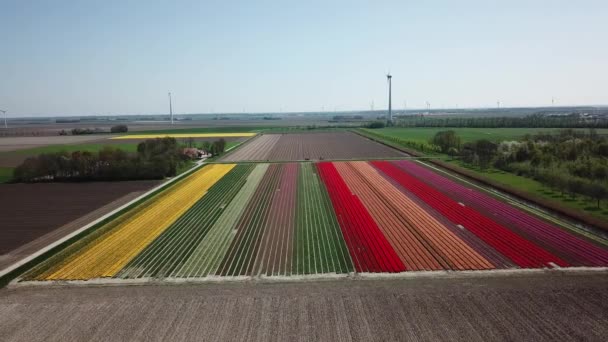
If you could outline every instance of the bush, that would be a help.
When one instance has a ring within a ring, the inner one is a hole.
[[[75,128],[71,130],[71,134],[74,135],[83,135],[100,133],[104,132],[101,129],[97,128],[93,129],[87,128]]]
[[[369,123],[367,126],[367,128],[374,129],[382,128],[386,127],[385,123],[382,121],[376,121]]]
[[[124,133],[128,132],[128,126],[123,124],[119,125],[116,125],[111,127],[110,132],[113,133]]]
[[[452,130],[444,131],[437,132],[430,142],[435,145],[440,147],[442,153],[446,153],[452,148],[456,149],[460,148],[461,142],[460,137],[456,133],[456,132]]]

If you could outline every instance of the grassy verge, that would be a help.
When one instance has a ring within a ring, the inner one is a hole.
[[[196,162],[191,160],[187,160],[178,167],[176,171],[176,176],[180,175],[185,172],[186,172],[192,168],[196,165]]]
[[[454,130],[461,139],[463,143],[483,139],[498,142],[508,140],[518,140],[527,134],[533,135],[540,132],[545,133],[556,132],[560,130],[556,128],[468,128],[430,127],[402,128],[396,127],[366,130],[389,137],[409,140],[418,143],[428,143],[438,131]],[[598,129],[597,134],[608,134],[608,129]],[[579,129],[582,131],[589,131],[586,129]]]
[[[0,167],[0,183],[6,183],[10,181],[12,179],[13,175],[14,168],[10,167]]]
[[[94,144],[81,144],[59,145],[51,145],[45,146],[0,153],[0,157],[13,155],[30,156],[36,156],[43,153],[51,153],[65,151],[69,153],[79,151],[97,152],[106,147],[109,147],[121,149],[127,152],[137,152],[137,143],[106,144],[100,143]]]

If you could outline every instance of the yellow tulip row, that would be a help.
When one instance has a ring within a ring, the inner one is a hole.
[[[88,279],[115,276],[124,266],[141,252],[194,204],[207,193],[208,189],[233,168],[236,164],[215,164],[203,168],[162,194],[150,204],[134,215],[120,224],[110,233],[92,242],[79,251],[76,255],[64,264],[60,264],[38,276],[38,280],[65,280]]]

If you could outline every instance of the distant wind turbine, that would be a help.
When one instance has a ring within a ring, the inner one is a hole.
[[[392,123],[393,120],[392,115],[391,91],[392,81],[392,74],[391,76],[389,71],[386,76],[387,77],[388,87],[388,119],[389,123]]]
[[[4,125],[5,127],[3,128],[7,129],[7,113],[6,115],[7,111],[5,110],[0,110],[0,113],[1,111],[4,115]]]
[[[174,122],[173,118],[172,105],[171,92],[168,92],[169,105],[170,115],[171,124],[172,126]]]

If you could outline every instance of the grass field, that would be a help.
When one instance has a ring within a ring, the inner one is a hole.
[[[394,128],[373,129],[364,129],[367,131],[392,137],[408,140],[419,143],[427,143],[438,131],[454,130],[461,139],[463,143],[480,139],[487,139],[493,141],[517,140],[529,133],[531,135],[541,132],[554,132],[560,130],[551,128],[425,128]],[[608,135],[608,129],[598,129],[597,134]]]
[[[141,134],[189,134],[196,133],[194,134],[217,133],[254,133],[259,132],[266,129],[270,129],[273,127],[259,126],[252,126],[248,127],[210,127],[188,128],[169,129],[161,130],[150,130],[142,131]]]
[[[0,167],[0,183],[5,183],[12,179],[13,173],[14,168],[10,167]]]
[[[137,143],[122,143],[118,144],[114,143],[111,144],[95,143],[93,144],[81,144],[59,145],[52,145],[20,150],[1,153],[0,158],[3,156],[14,155],[29,155],[33,156],[44,153],[51,153],[65,151],[69,153],[77,151],[82,151],[97,152],[106,147],[118,148],[128,152],[137,152]]]
[[[499,183],[554,201],[558,201],[563,205],[570,208],[583,211],[599,218],[608,220],[608,203],[601,203],[598,209],[597,202],[579,195],[574,198],[564,193],[552,190],[533,179],[520,176],[500,170],[493,169],[481,170],[477,167],[466,164],[456,160],[449,161],[461,167],[466,168]]]

